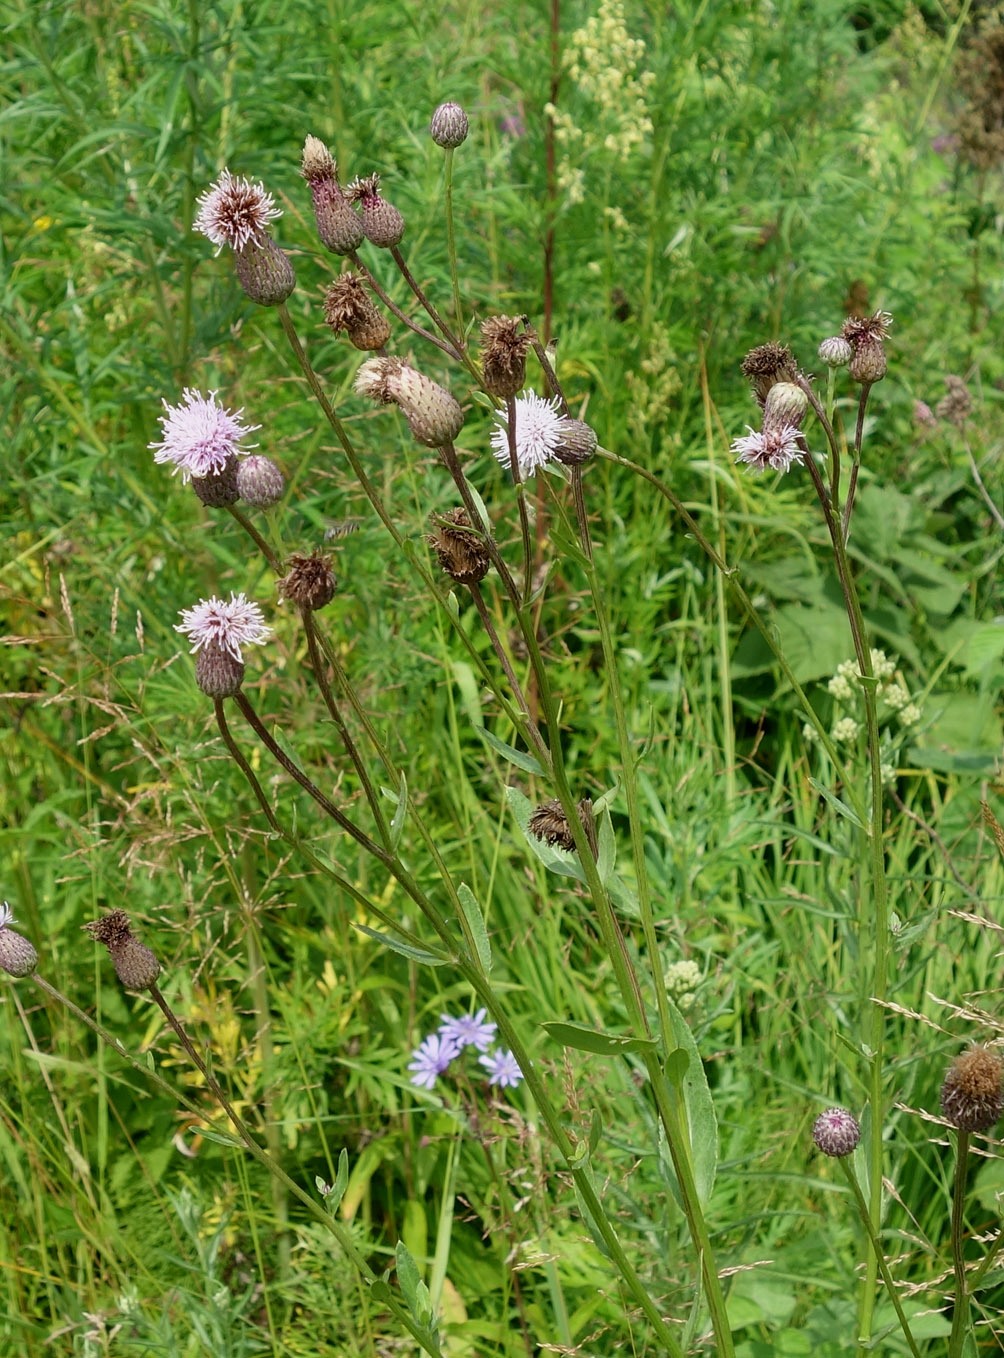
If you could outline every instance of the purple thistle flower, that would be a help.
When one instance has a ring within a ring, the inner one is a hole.
[[[453,1042],[459,1051],[469,1045],[477,1048],[481,1052],[487,1051],[494,1039],[498,1024],[492,1021],[486,1021],[486,1008],[481,1008],[473,1015],[454,1017],[444,1014],[438,1032],[445,1039]]]
[[[413,1053],[407,1068],[414,1073],[410,1077],[412,1084],[430,1090],[434,1087],[437,1077],[446,1071],[452,1061],[459,1054],[459,1048],[453,1040],[435,1032],[425,1039]]]
[[[506,1049],[499,1048],[493,1052],[479,1057],[479,1063],[489,1071],[489,1084],[504,1087],[517,1087],[524,1077],[512,1052]]]
[[[171,463],[173,472],[181,471],[184,481],[194,478],[200,479],[224,471],[231,456],[248,452],[240,446],[241,440],[261,426],[247,426],[240,420],[243,410],[229,411],[216,401],[216,391],[211,391],[207,400],[195,389],[185,388],[181,405],[173,407],[163,400],[166,415],[160,418],[163,440],[147,445],[155,451],[155,463]]]
[[[198,200],[199,212],[193,224],[194,229],[205,235],[217,248],[217,253],[226,244],[238,251],[251,243],[262,244],[269,223],[281,215],[281,210],[275,207],[273,198],[264,188],[263,183],[253,184],[246,178],[236,178],[225,168],[219,178]]]
[[[217,597],[201,601],[192,608],[181,610],[182,622],[175,626],[175,630],[189,635],[192,653],[206,646],[215,645],[238,661],[242,661],[241,646],[265,643],[272,631],[265,623],[260,607],[243,594],[232,593],[229,603]]]
[[[734,440],[731,446],[732,452],[736,454],[738,462],[748,463],[752,471],[761,472],[769,469],[778,472],[787,472],[794,463],[801,463],[803,456],[797,442],[801,432],[795,427],[788,425],[781,428],[758,433],[748,426],[749,434]]]
[[[515,442],[517,463],[520,475],[525,479],[557,458],[558,450],[568,422],[558,412],[558,397],[547,400],[530,390],[525,396],[515,398]],[[498,426],[490,437],[494,455],[503,467],[511,467],[505,411],[497,411]]]

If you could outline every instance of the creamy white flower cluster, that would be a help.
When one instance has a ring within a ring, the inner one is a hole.
[[[904,727],[914,726],[920,721],[922,713],[918,705],[912,701],[908,688],[896,678],[896,665],[882,649],[872,648],[870,654],[873,673],[877,681],[876,696],[886,710],[886,715],[896,714],[899,724]],[[828,690],[838,702],[849,703],[855,700],[860,684],[860,672],[856,661],[846,660],[839,664],[836,672],[827,684]],[[852,740],[856,735],[860,725],[846,716],[838,721],[833,733],[835,740]]]

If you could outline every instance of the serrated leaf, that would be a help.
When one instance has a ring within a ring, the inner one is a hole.
[[[629,1035],[608,1034],[579,1024],[560,1022],[545,1022],[542,1026],[551,1038],[563,1046],[608,1056],[620,1055],[645,1050],[654,1050],[657,1044],[654,1039],[641,1038]]]
[[[423,964],[433,966],[440,966],[446,964],[450,959],[444,954],[439,954],[420,949],[379,932],[365,925],[355,924],[355,928],[369,937],[410,960]]]
[[[544,776],[544,771],[537,758],[528,752],[518,750],[500,739],[485,727],[478,727],[477,732],[481,737],[493,750],[510,763],[533,775]]]
[[[481,909],[471,890],[465,883],[461,883],[458,889],[458,898],[475,948],[482,973],[486,976],[490,973],[492,966],[492,958],[490,942]]]

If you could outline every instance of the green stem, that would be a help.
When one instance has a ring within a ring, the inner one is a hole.
[[[447,146],[444,150],[444,208],[449,266],[453,289],[455,319],[458,332],[463,335],[465,327],[457,264],[454,227],[453,192],[453,172],[454,148]]]
[[[964,1252],[965,1239],[964,1230],[964,1209],[969,1143],[969,1132],[962,1130],[957,1130],[957,1139],[951,1222],[951,1245],[955,1285],[953,1315],[949,1346],[949,1358],[962,1358],[967,1334],[970,1328],[970,1293],[967,1285]]]

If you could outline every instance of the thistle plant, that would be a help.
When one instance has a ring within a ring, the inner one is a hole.
[[[363,170],[343,189],[339,167],[320,138],[308,136],[299,162],[317,232],[335,276],[313,280],[321,297],[315,328],[336,350],[337,382],[321,377],[287,305],[298,284],[292,264],[273,238],[281,214],[265,185],[226,171],[201,197],[195,225],[231,266],[244,293],[266,311],[261,324],[281,333],[302,380],[304,430],[325,430],[393,552],[435,610],[492,706],[478,731],[507,772],[498,803],[509,808],[510,851],[572,888],[578,925],[598,956],[620,1023],[617,1032],[565,1021],[557,1012],[544,1025],[549,1042],[590,1059],[625,1062],[659,1164],[665,1197],[653,1213],[666,1237],[686,1244],[687,1304],[666,1303],[663,1282],[644,1267],[597,1165],[604,1129],[597,1121],[581,1136],[568,1116],[568,1106],[589,1105],[589,1081],[569,1070],[564,1086],[542,1058],[539,1034],[525,1030],[505,982],[504,950],[515,945],[492,935],[482,903],[452,863],[410,786],[390,733],[368,715],[363,682],[323,614],[342,589],[331,554],[290,527],[289,503],[300,491],[282,468],[246,440],[267,427],[267,396],[258,410],[230,410],[213,389],[165,396],[154,460],[190,484],[207,512],[208,532],[235,538],[260,567],[252,597],[222,583],[183,610],[175,628],[195,656],[194,679],[264,833],[357,908],[372,948],[384,947],[416,967],[419,987],[433,968],[464,990],[472,1013],[444,1015],[408,1054],[401,1042],[399,1083],[419,1093],[417,1116],[441,1099],[458,1136],[475,1138],[493,1117],[492,1135],[505,1136],[505,1113],[527,1109],[524,1142],[573,1184],[585,1228],[615,1279],[622,1302],[620,1345],[681,1355],[711,1348],[724,1358],[736,1353],[721,1235],[709,1210],[716,1172],[718,1124],[690,1017],[703,973],[693,960],[667,963],[645,835],[639,732],[630,708],[596,543],[599,496],[590,496],[590,477],[634,477],[661,499],[721,578],[739,618],[759,630],[824,754],[814,785],[826,807],[843,816],[858,849],[856,942],[860,958],[851,1073],[868,1119],[832,1107],[816,1120],[813,1138],[818,1150],[838,1161],[857,1205],[868,1243],[858,1288],[858,1344],[871,1346],[880,1274],[906,1342],[919,1353],[882,1249],[885,1118],[891,1104],[886,1029],[890,936],[886,851],[886,800],[905,733],[922,718],[897,663],[880,650],[866,625],[851,546],[871,393],[887,372],[891,315],[882,311],[849,319],[818,344],[827,375],[824,391],[786,344],[767,339],[741,361],[751,386],[751,421],[731,443],[739,475],[798,479],[817,500],[848,622],[848,656],[828,686],[839,716],[825,722],[798,681],[772,626],[729,559],[671,485],[622,453],[602,445],[529,314],[480,316],[465,298],[458,270],[451,167],[467,141],[468,116],[452,102],[435,109],[431,141],[443,151],[443,226],[453,295],[445,302],[420,280],[426,276],[407,255],[411,233],[390,189],[373,169]],[[317,1221],[325,1224],[382,1306],[428,1355],[446,1351],[440,1301],[402,1241],[395,1247],[396,1282],[335,1214],[347,1186],[347,1156],[314,1196],[284,1170],[280,1146],[261,1145],[160,987],[171,978],[119,909],[87,927],[106,946],[120,981],[154,1003],[229,1124],[236,1141]],[[557,585],[536,567],[531,478],[591,614],[619,763],[612,787],[605,769],[568,761],[564,732],[571,718],[539,626],[539,605]],[[279,673],[249,683],[245,666],[267,668],[277,634],[295,636],[293,650],[326,716],[325,740],[336,742],[339,779],[315,768],[316,739],[274,712]],[[371,446],[397,432],[431,452],[443,494],[423,507],[422,530],[403,525],[385,484],[372,472]],[[958,1162],[964,1165],[968,1133],[1000,1113],[1000,1077],[973,1058],[945,1084],[944,1115],[959,1131]],[[649,132],[643,74],[611,151],[635,149]],[[13,978],[32,974],[35,948],[0,921],[0,964]],[[579,83],[609,97],[584,37]],[[368,874],[353,873],[315,828],[367,859]],[[966,1276],[958,1263],[954,1326],[968,1327]],[[101,1040],[145,1072],[145,1063],[88,1018]],[[980,1087],[980,1125],[965,1111],[974,1080]],[[520,1312],[528,1347],[548,1342]],[[604,22],[620,35],[620,8],[606,5]],[[297,788],[312,803],[315,822],[290,799]],[[836,414],[857,407],[848,439]],[[632,73],[640,53],[630,46],[618,49]]]

